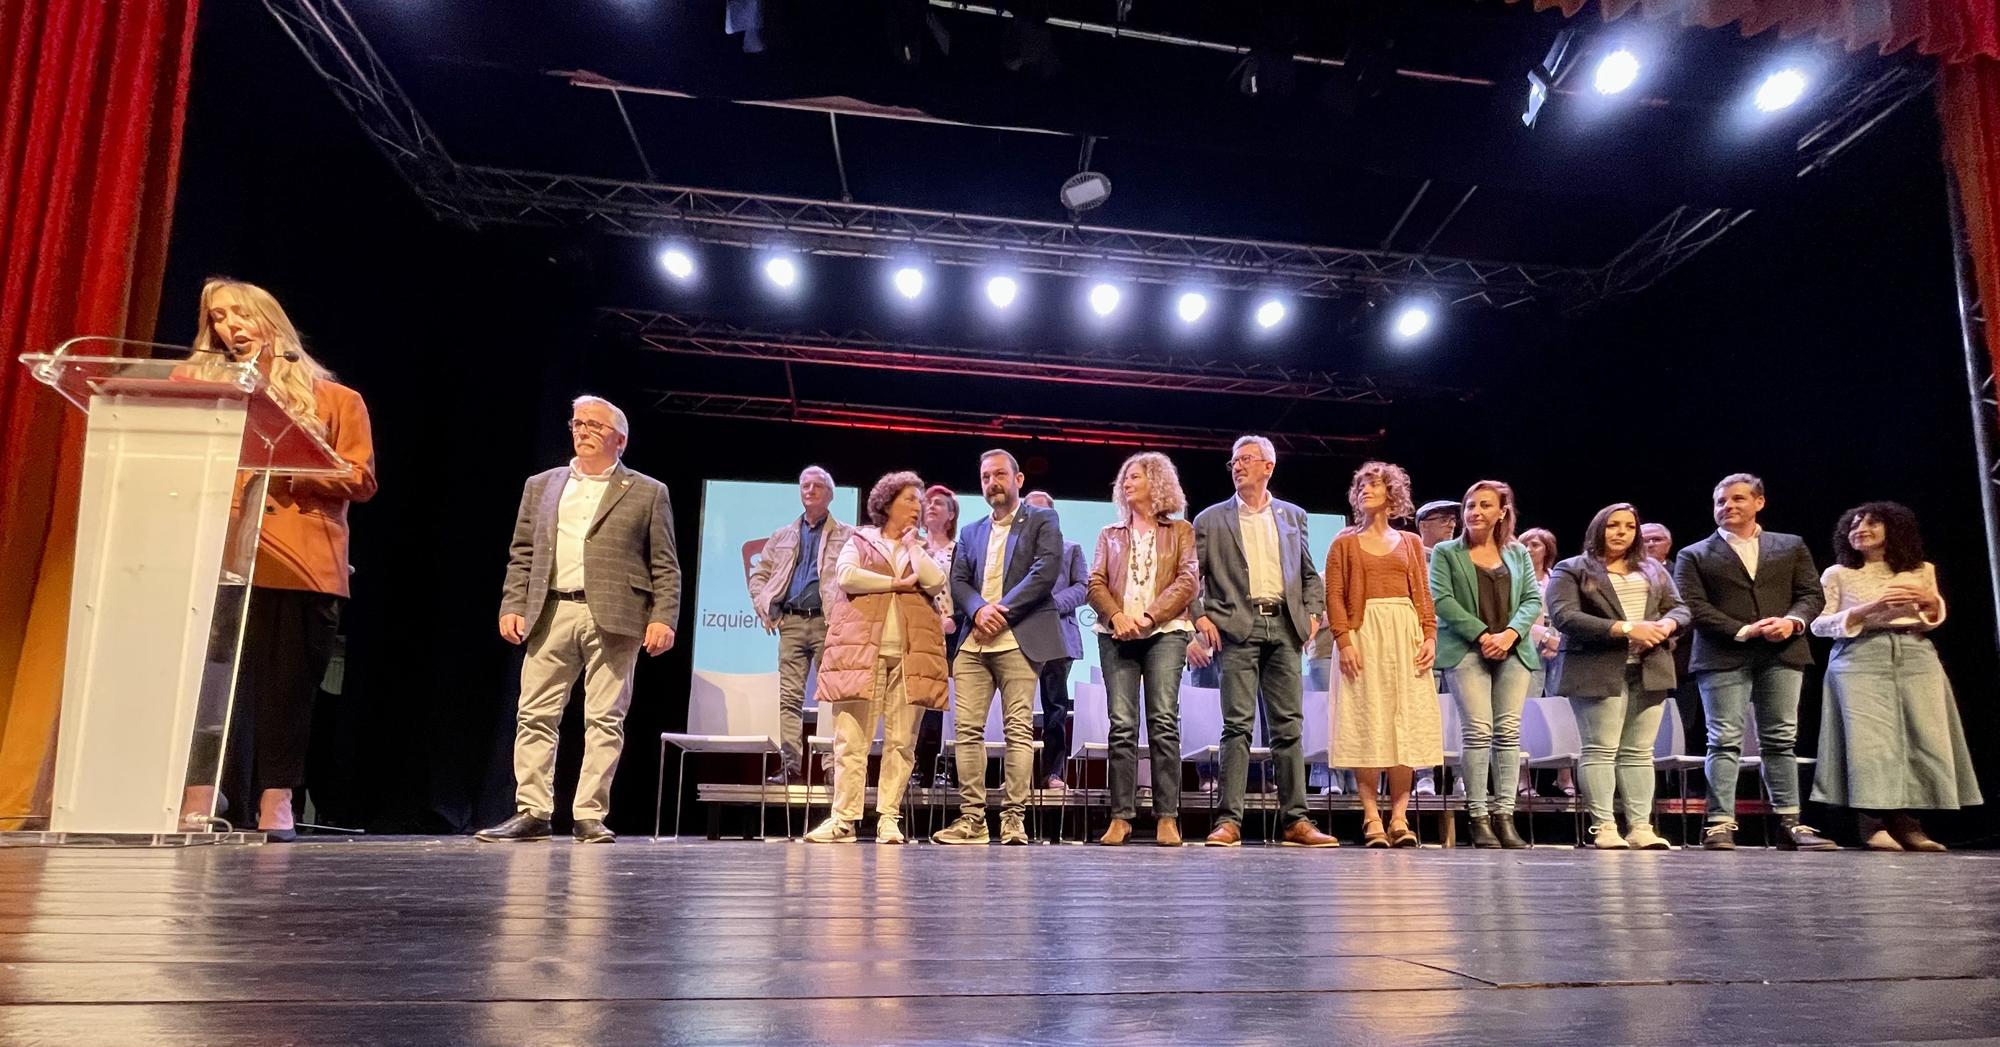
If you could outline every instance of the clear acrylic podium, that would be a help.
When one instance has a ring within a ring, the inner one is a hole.
[[[155,343],[88,337],[69,340],[51,352],[20,357],[36,377],[88,415],[52,807],[47,832],[5,833],[6,842],[161,844],[262,842],[262,833],[233,831],[215,817],[217,791],[268,480],[273,475],[341,475],[349,468],[325,441],[286,412],[253,365]],[[230,798],[254,806],[257,797]]]

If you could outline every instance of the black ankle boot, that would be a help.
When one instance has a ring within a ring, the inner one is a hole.
[[[1503,843],[1494,833],[1489,817],[1483,816],[1470,817],[1470,838],[1474,848],[1500,848]]]
[[[1491,830],[1498,839],[1501,847],[1508,849],[1525,849],[1530,846],[1527,841],[1520,836],[1516,830],[1513,816],[1509,814],[1492,814],[1490,818]]]

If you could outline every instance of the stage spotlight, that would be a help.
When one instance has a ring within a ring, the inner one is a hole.
[[[1809,84],[1807,76],[1797,68],[1786,68],[1773,73],[1764,79],[1753,95],[1753,103],[1756,109],[1764,113],[1774,113],[1790,107],[1802,98]]]
[[[1117,309],[1121,299],[1121,293],[1118,287],[1110,283],[1099,283],[1090,290],[1088,297],[1090,307],[1099,317],[1107,317]]]
[[[694,275],[694,265],[692,257],[686,250],[676,247],[664,249],[660,256],[660,263],[666,272],[675,280],[685,282]]]
[[[1434,307],[1427,302],[1407,302],[1397,307],[1392,323],[1392,330],[1397,337],[1404,341],[1414,340],[1426,332],[1433,325],[1434,315]]]
[[[1621,93],[1631,87],[1638,78],[1641,68],[1638,58],[1629,50],[1621,48],[1605,56],[1599,63],[1594,74],[1593,85],[1597,93],[1608,96]]]
[[[1016,300],[1019,292],[1018,282],[1012,276],[1000,275],[989,278],[985,286],[985,293],[988,300],[995,308],[1006,309]]]
[[[1273,328],[1283,321],[1287,312],[1284,303],[1276,298],[1264,300],[1256,309],[1254,315],[1257,325],[1266,330]]]
[[[1196,322],[1207,312],[1209,301],[1202,293],[1190,291],[1180,295],[1177,301],[1176,310],[1179,317],[1183,322],[1191,324]]]
[[[783,289],[790,289],[796,284],[799,275],[798,266],[790,256],[779,255],[768,259],[764,266],[764,272],[768,280],[777,287]]]
[[[926,279],[923,270],[913,265],[907,265],[897,269],[893,274],[892,283],[897,292],[905,298],[913,300],[921,295],[926,285]]]

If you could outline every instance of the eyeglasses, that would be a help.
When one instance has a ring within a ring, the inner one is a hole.
[[[1228,464],[1232,468],[1267,461],[1262,455],[1245,455],[1239,455],[1230,459]]]
[[[586,431],[595,435],[603,436],[617,431],[614,426],[591,419],[572,419],[566,424],[571,432]]]

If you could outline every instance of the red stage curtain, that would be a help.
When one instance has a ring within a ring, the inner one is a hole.
[[[0,5],[0,365],[0,828],[19,827],[20,815],[45,816],[62,674],[83,427],[80,414],[32,379],[16,358],[81,333],[149,339],[158,309],[193,51],[196,0],[8,0]]]
[[[1982,58],[1945,66],[1942,71],[1938,98],[1946,161],[1959,187],[1965,226],[1975,264],[1978,291],[1989,318],[2000,308],[2000,167],[2000,59]],[[1990,319],[1984,329],[1988,352],[1992,356],[1995,374],[2000,374],[2000,333]]]
[[[1913,46],[1922,54],[1938,56],[1950,63],[1981,56],[2000,59],[2000,6],[1992,0],[1597,0],[1598,11],[1610,22],[1636,10],[1647,18],[1680,20],[1683,24],[1710,29],[1735,24],[1746,37],[1776,28],[1782,39],[1810,35],[1822,41],[1839,43],[1849,50],[1874,48],[1885,54]],[[1590,0],[1530,0],[1537,11],[1554,8],[1573,17],[1590,5]]]

